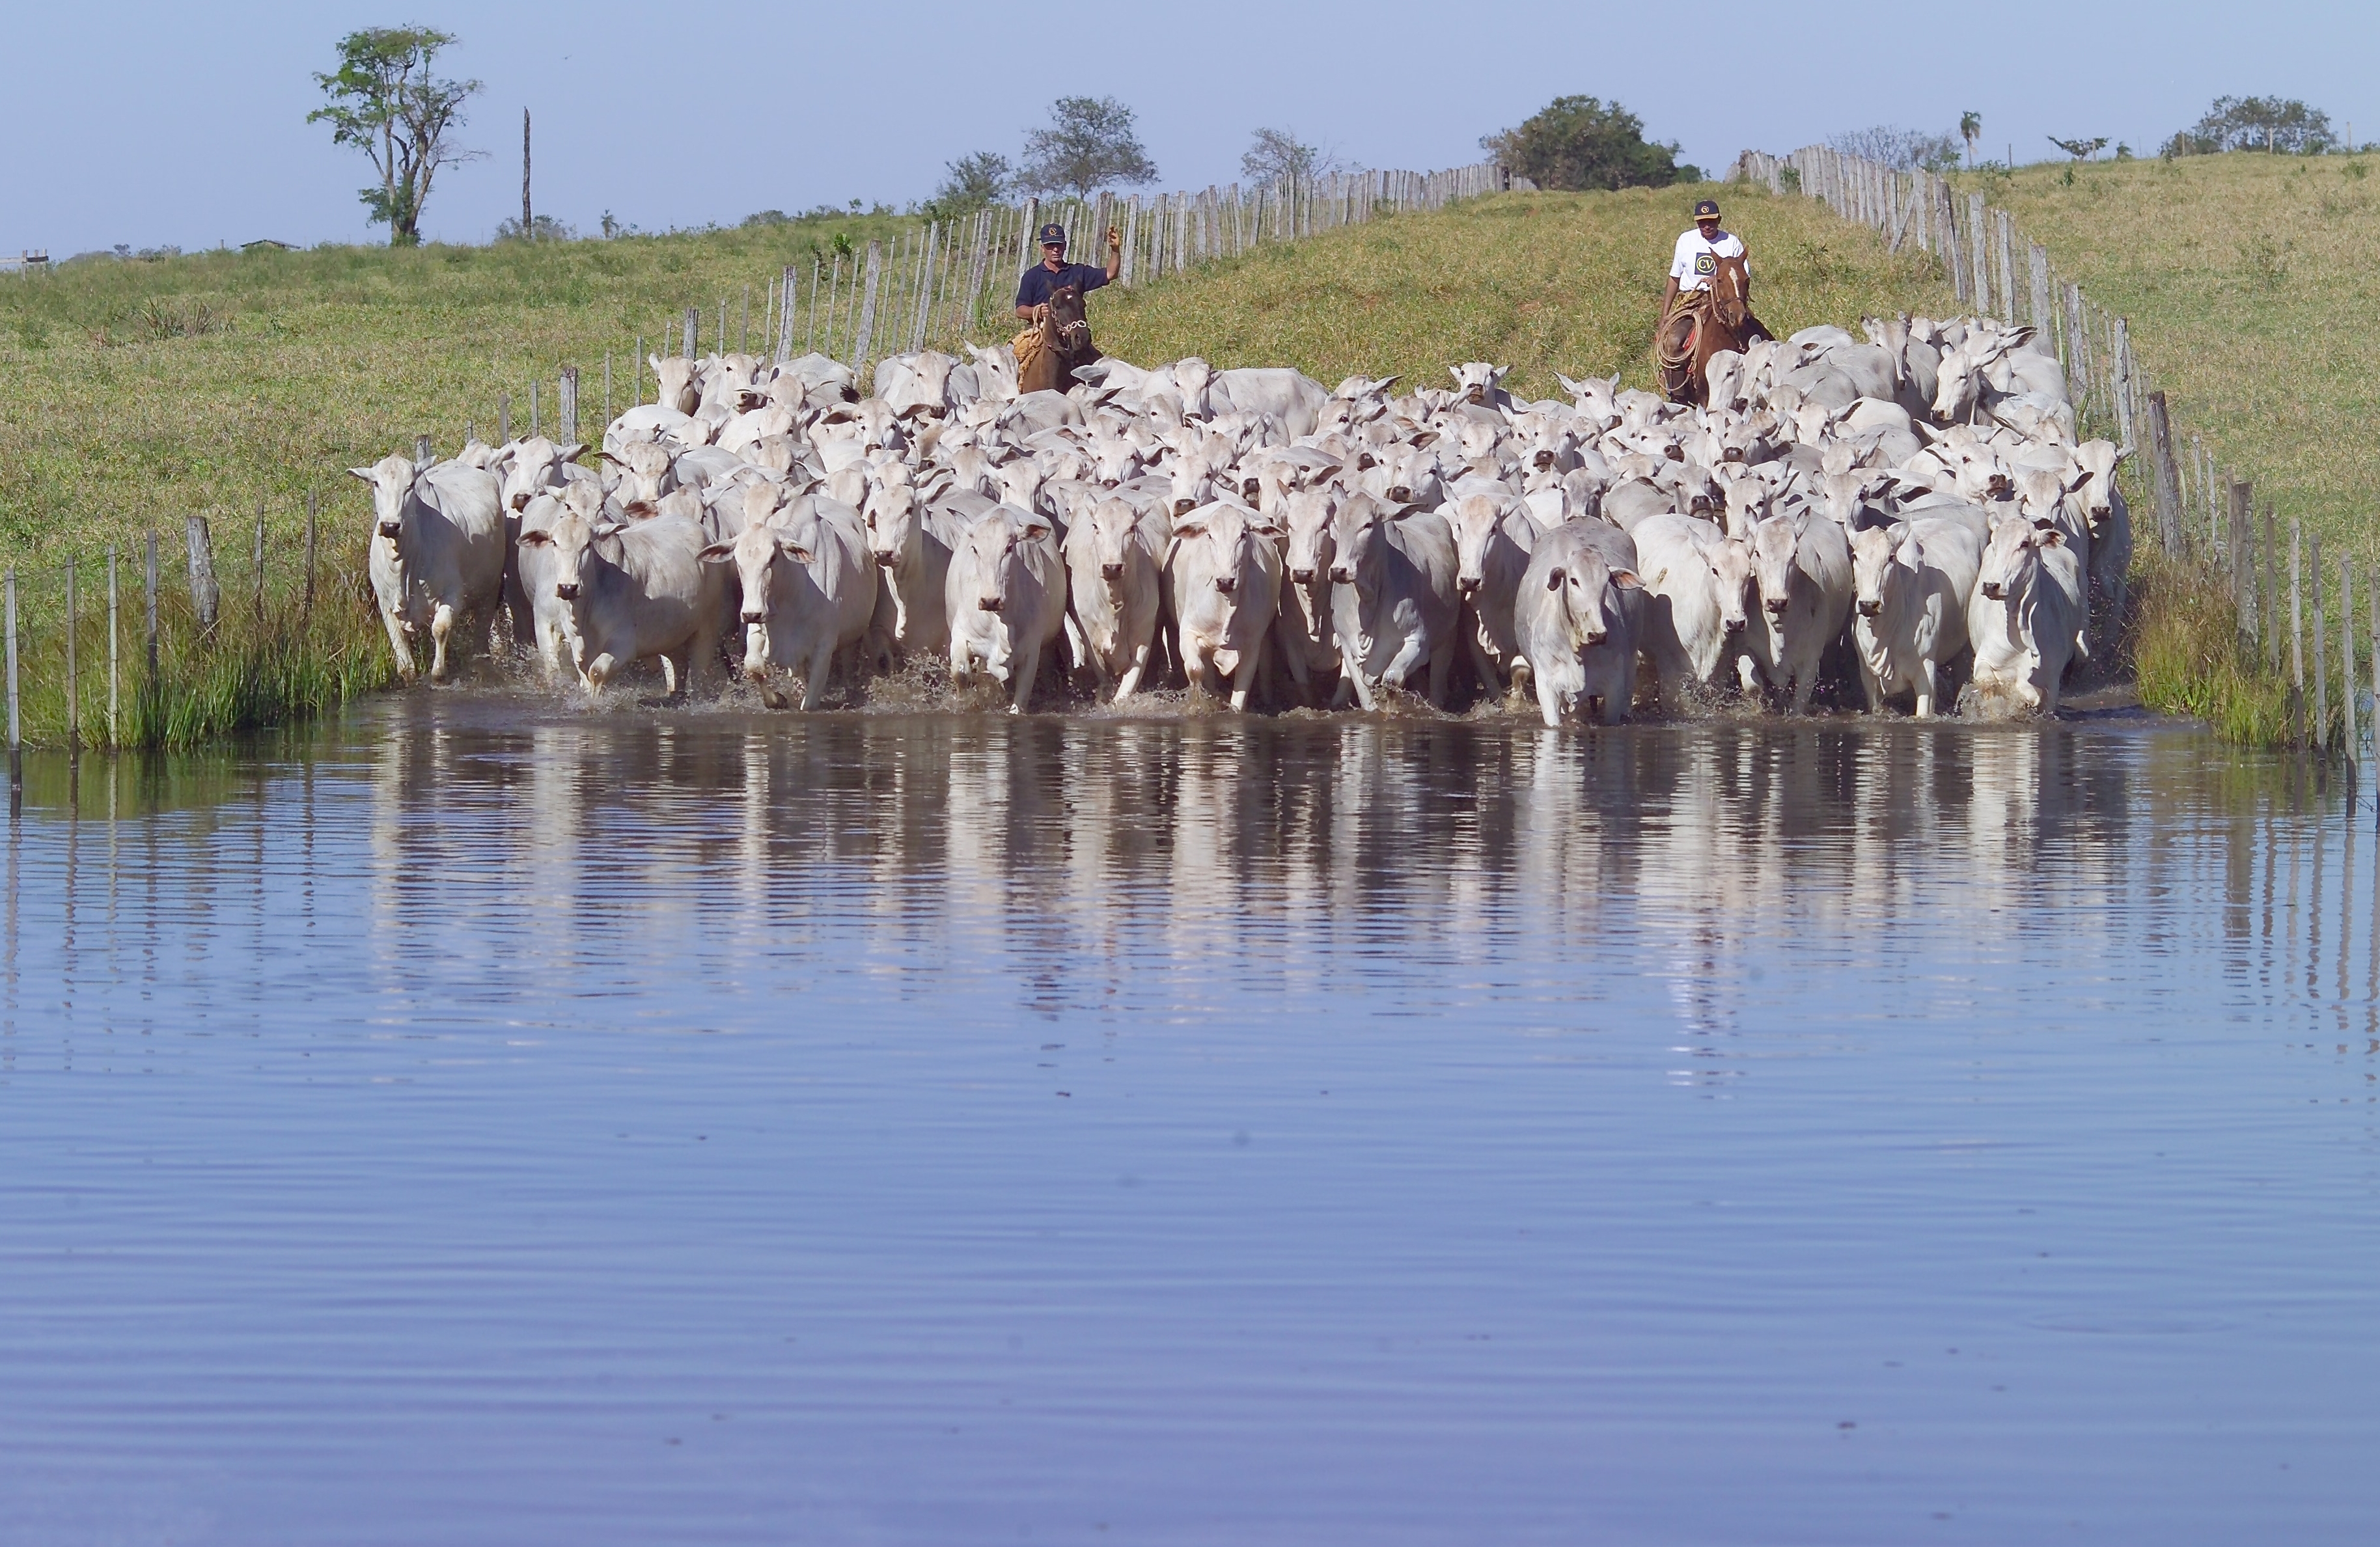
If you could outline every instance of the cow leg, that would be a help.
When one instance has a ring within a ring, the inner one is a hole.
[[[1543,721],[1548,728],[1558,729],[1561,726],[1562,714],[1560,696],[1548,679],[1535,675],[1533,682]]]
[[[1129,697],[1137,691],[1148,667],[1152,648],[1152,642],[1145,640],[1135,647],[1129,666],[1117,681],[1111,702],[1120,702]]]
[[[1886,690],[1880,678],[1863,655],[1858,661],[1858,667],[1870,715],[1881,716],[1885,711]]]
[[[1797,716],[1804,715],[1815,685],[1815,669],[1806,672],[1798,673],[1791,679],[1790,688],[1791,713]]]
[[[808,712],[817,708],[832,673],[833,647],[830,644],[813,653],[804,671],[804,690],[799,707],[802,711]]]
[[[431,624],[433,650],[431,676],[433,682],[443,683],[447,679],[449,638],[455,623],[455,610],[451,604],[442,602],[436,608]]]
[[[382,615],[400,676],[407,683],[414,682],[418,674],[417,663],[406,637],[403,624],[394,612],[383,610]]]
[[[1010,713],[1021,715],[1026,712],[1038,667],[1044,642],[1034,640],[1026,645],[1020,656],[1012,661],[1011,673],[1014,683]]]
[[[1921,679],[1917,686],[1914,708],[1915,717],[1922,719],[1932,718],[1937,691],[1937,663],[1930,657],[1921,662]]]
[[[600,652],[589,659],[582,668],[582,675],[590,699],[600,695],[605,683],[617,668],[617,661],[609,652]]]
[[[680,671],[672,653],[664,651],[658,657],[664,677],[666,696],[675,697],[679,692]]]
[[[1493,656],[1479,629],[1465,631],[1465,640],[1472,663],[1478,679],[1483,696],[1492,701],[1505,686],[1505,678],[1494,660]]]
[[[1245,712],[1251,690],[1257,682],[1264,657],[1265,631],[1259,631],[1254,644],[1245,654],[1233,677],[1232,705],[1234,712]]]

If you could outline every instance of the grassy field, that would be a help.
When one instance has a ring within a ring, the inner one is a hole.
[[[2380,561],[2380,529],[2373,518],[2380,448],[2362,431],[2380,409],[2380,332],[2369,324],[2380,291],[2380,156],[2301,158],[2245,152],[2219,156],[2076,165],[2024,167],[2011,175],[1966,178],[2050,249],[2055,265],[2114,311],[2131,318],[2136,347],[2156,383],[2167,389],[2180,432],[2201,435],[2221,462],[2254,477],[2259,499],[2348,544],[2362,562]]]

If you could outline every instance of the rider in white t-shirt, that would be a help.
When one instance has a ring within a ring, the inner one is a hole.
[[[1741,238],[1721,229],[1718,207],[1715,200],[1704,199],[1695,208],[1696,227],[1682,234],[1676,243],[1662,309],[1666,315],[1682,291],[1708,290],[1716,274],[1718,259],[1745,256],[1746,248]],[[1745,266],[1748,306],[1750,264],[1747,257]]]

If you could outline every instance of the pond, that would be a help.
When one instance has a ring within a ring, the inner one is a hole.
[[[2380,1493],[2380,1344],[2364,1326],[2380,1275],[2380,901],[2368,796],[2136,716],[1992,730],[1841,719],[1549,731],[1514,720],[596,713],[492,692],[395,697],[238,756],[30,766],[0,909],[0,1542],[1756,1542],[2366,1541]]]

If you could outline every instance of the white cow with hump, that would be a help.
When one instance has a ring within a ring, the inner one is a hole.
[[[1210,695],[1220,695],[1221,679],[1230,678],[1232,708],[1244,711],[1260,670],[1264,647],[1274,622],[1281,580],[1281,527],[1269,517],[1229,500],[1209,502],[1174,522],[1165,573],[1182,663],[1192,685]]]
[[[745,630],[744,675],[763,689],[764,701],[779,707],[783,701],[771,679],[778,669],[802,681],[802,710],[817,708],[839,653],[858,666],[864,643],[878,612],[879,577],[857,512],[839,501],[806,498],[745,526],[733,540],[707,545],[700,553],[707,563],[733,565],[741,586],[740,622]]]
[[[577,663],[589,695],[599,695],[609,681],[638,660],[659,658],[670,694],[688,690],[716,662],[722,619],[723,573],[701,559],[708,538],[699,522],[685,516],[666,515],[624,524],[570,510],[546,530],[522,533],[523,546],[553,548],[554,595],[569,605],[577,639]]]
[[[1012,713],[1026,711],[1044,651],[1064,633],[1067,596],[1065,572],[1052,524],[1045,518],[1010,505],[998,506],[956,535],[946,581],[952,678],[959,686],[973,682],[980,670],[1008,689]]]
[[[417,465],[407,457],[393,454],[370,467],[350,468],[351,475],[373,487],[374,526],[368,557],[369,575],[399,671],[409,682],[418,674],[411,641],[426,627],[432,646],[431,681],[447,680],[453,630],[467,620],[484,631],[492,626],[504,579],[506,535],[499,481],[491,473],[458,463]]]
[[[1164,566],[1172,538],[1168,517],[1154,502],[1139,505],[1111,496],[1098,501],[1086,519],[1078,521],[1067,531],[1062,547],[1069,567],[1071,608],[1099,683],[1119,703],[1138,690],[1146,673],[1158,625]]]
[[[1870,712],[1881,714],[1888,698],[1911,692],[1916,718],[1930,718],[1941,704],[1942,673],[1968,649],[1968,612],[1979,575],[1983,546],[1971,526],[1961,520],[1915,518],[1853,533],[1852,539],[1856,597],[1852,635]]]
[[[2084,655],[2085,589],[2082,564],[2057,525],[2012,515],[1994,521],[1967,620],[1975,659],[1972,685],[1978,711],[1994,719],[2032,711],[2056,713],[2064,673],[2072,660]]]
[[[1600,522],[1574,521],[1540,535],[1516,596],[1515,627],[1546,726],[1558,728],[1572,714],[1591,714],[1606,724],[1619,723],[1629,716],[1633,699],[1644,595],[1637,574],[1635,548],[1628,534]]]

